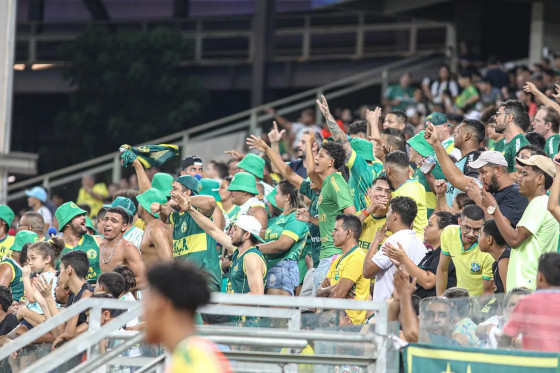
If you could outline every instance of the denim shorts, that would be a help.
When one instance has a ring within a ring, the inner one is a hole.
[[[294,260],[282,260],[267,271],[265,289],[273,288],[274,289],[278,289],[287,292],[291,295],[294,295],[295,288],[299,285],[299,273],[298,262]]]

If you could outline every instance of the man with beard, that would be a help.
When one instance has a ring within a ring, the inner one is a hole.
[[[508,164],[508,171],[515,179],[515,157],[520,148],[530,144],[524,135],[524,131],[529,127],[530,121],[529,116],[521,102],[516,100],[507,100],[501,104],[495,116],[496,124],[494,132],[504,134],[506,141],[504,145],[503,153]]]
[[[63,239],[66,245],[59,256],[61,257],[68,252],[75,250],[79,250],[85,252],[89,261],[89,269],[85,279],[91,284],[95,284],[101,271],[99,261],[99,246],[103,241],[102,237],[88,235],[86,227],[86,211],[80,208],[73,202],[67,202],[59,207],[54,213],[59,225],[59,231],[63,233]],[[61,262],[57,261],[57,269]]]
[[[136,246],[129,241],[124,239],[123,235],[128,229],[129,216],[123,208],[119,207],[113,207],[108,209],[107,213],[105,214],[102,233],[105,241],[101,243],[99,248],[101,260],[100,267],[102,273],[111,272],[117,265],[126,265],[130,267],[136,276],[138,287],[141,288],[144,282],[145,267],[140,254]]]
[[[464,209],[459,220],[459,225],[449,225],[442,231],[440,240],[441,246],[441,253],[436,275],[436,294],[442,296],[447,287],[449,266],[452,257],[456,271],[457,287],[466,289],[471,296],[493,293],[492,282],[492,265],[494,260],[490,254],[481,252],[477,242],[484,222],[484,211],[476,205],[468,205]]]
[[[519,193],[519,186],[515,184],[508,171],[508,163],[501,152],[489,150],[481,153],[478,159],[468,164],[470,169],[478,170],[478,178],[482,183],[484,189],[489,193],[493,195],[504,216],[508,219],[511,225],[515,226],[521,217],[528,202],[527,198],[523,196]],[[465,174],[458,168],[446,154],[444,149],[439,142],[433,126],[429,126],[426,132],[427,140],[433,147],[437,157],[448,183],[454,186],[459,190],[464,190],[477,205],[481,206],[481,189],[479,185],[479,181],[471,175]],[[487,213],[487,218],[491,215]]]
[[[210,291],[220,291],[221,271],[216,246],[216,241],[205,233],[203,229],[181,208],[180,202],[187,200],[205,216],[211,217],[217,203],[213,197],[199,195],[202,186],[198,178],[188,175],[178,177],[172,186],[171,200],[166,206],[155,202],[151,207],[151,213],[157,213],[162,221],[171,223],[173,227],[173,259],[189,261],[209,274],[208,280]]]
[[[170,226],[161,221],[157,213],[151,213],[150,208],[153,203],[165,204],[167,200],[160,190],[155,188],[151,188],[137,196],[138,204],[138,216],[147,223],[146,224],[141,243],[139,248],[146,268],[150,268],[158,262],[173,261],[173,248],[172,233]]]

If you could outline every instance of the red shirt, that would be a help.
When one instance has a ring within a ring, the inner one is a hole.
[[[560,291],[556,290],[550,291],[538,291],[521,299],[514,309],[510,318],[504,328],[504,333],[511,337],[522,334],[523,349],[526,350],[560,352]]]

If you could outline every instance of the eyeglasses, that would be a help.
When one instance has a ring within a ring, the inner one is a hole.
[[[498,111],[495,113],[496,118],[497,117],[503,114],[507,115],[511,113],[502,112]]]

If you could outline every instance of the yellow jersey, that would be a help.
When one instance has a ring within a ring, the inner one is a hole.
[[[417,214],[414,220],[412,229],[415,231],[418,238],[423,241],[424,235],[424,230],[428,223],[427,212],[426,191],[423,185],[416,179],[409,179],[392,193],[393,198],[401,196],[413,198],[417,205]]]
[[[219,349],[210,341],[200,337],[191,336],[185,339],[177,345],[172,354],[170,363],[165,373],[227,373],[232,372],[232,369],[228,361]]]
[[[16,237],[7,235],[3,240],[0,240],[0,259],[7,255],[11,254],[11,248],[14,243],[15,238]]]

